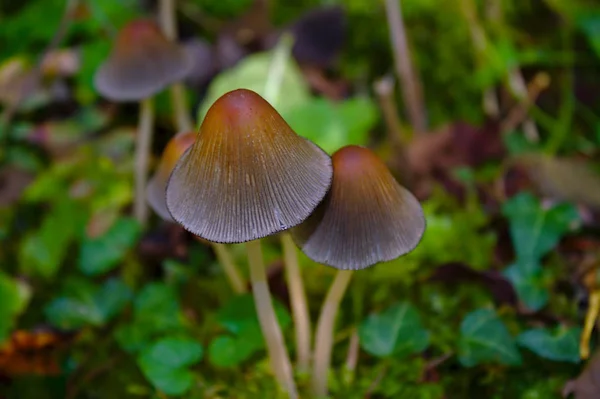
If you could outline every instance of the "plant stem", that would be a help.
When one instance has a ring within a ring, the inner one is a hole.
[[[139,126],[135,154],[135,176],[134,174],[135,186],[134,213],[137,220],[143,225],[147,222],[148,216],[148,209],[145,196],[147,173],[151,148],[154,117],[153,101],[151,97],[141,101],[140,106]]]
[[[397,74],[400,80],[403,97],[411,124],[416,133],[424,133],[426,130],[426,120],[425,109],[421,84],[413,69],[404,25],[401,11],[400,0],[385,0],[386,10]]]
[[[230,253],[227,248],[224,244],[215,243],[211,243],[216,256],[217,260],[222,267],[229,282],[233,290],[237,294],[241,294],[247,291],[245,283],[236,266]]]
[[[294,399],[298,397],[297,389],[293,377],[292,368],[285,344],[280,326],[277,319],[267,281],[260,240],[255,240],[246,243],[252,288],[255,304],[260,325],[265,340],[273,371],[279,383],[287,392],[289,397]]]
[[[174,83],[169,88],[174,115],[176,125],[179,131],[189,131],[193,129],[193,123],[188,111],[188,106],[184,86],[180,83]],[[159,13],[161,26],[164,33],[167,38],[173,41],[177,41],[177,23],[175,5],[175,0],[160,0],[159,8]]]
[[[307,372],[310,365],[311,325],[308,309],[307,300],[299,265],[296,247],[289,233],[281,233],[281,239],[287,283],[290,294],[290,300],[292,311],[296,337],[297,365],[299,372]]]
[[[327,383],[333,343],[333,331],[337,314],[341,300],[350,282],[354,271],[343,270],[339,270],[328,292],[324,301],[317,325],[314,354],[314,359],[311,382],[313,393],[316,397],[327,396]]]

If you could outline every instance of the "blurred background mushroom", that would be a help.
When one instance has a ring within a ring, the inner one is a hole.
[[[325,195],[331,183],[332,170],[330,157],[313,143],[297,135],[270,104],[252,90],[239,89],[224,94],[208,110],[195,143],[181,158],[175,167],[167,185],[167,207],[172,217],[188,231],[206,240],[222,243],[237,243],[246,242],[252,287],[259,320],[275,375],[290,397],[298,396],[291,365],[280,328],[277,322],[266,277],[260,239],[296,226],[308,217]]]
[[[139,124],[135,160],[135,191],[134,214],[141,223],[145,223],[148,215],[144,194],[151,147],[154,116],[152,97],[172,83],[183,79],[189,71],[191,63],[185,52],[176,44],[168,40],[154,21],[146,19],[138,19],[128,23],[118,34],[109,57],[98,69],[94,78],[95,87],[102,96],[113,101],[126,102],[140,101]]]
[[[181,132],[172,138],[167,144],[155,173],[150,179],[146,190],[146,194],[148,202],[154,211],[164,220],[170,222],[174,222],[166,206],[166,188],[168,179],[175,165],[181,156],[194,142],[196,136],[196,132]],[[246,292],[246,286],[243,278],[239,272],[231,255],[224,244],[210,242],[211,246],[219,263],[223,269],[233,291],[238,294]]]
[[[425,230],[425,220],[422,208],[417,199],[407,190],[398,184],[383,162],[371,150],[358,146],[346,146],[332,154],[333,180],[331,188],[324,200],[307,220],[290,231],[294,240],[306,255],[314,261],[340,269],[325,298],[317,325],[311,383],[314,395],[321,397],[327,395],[327,384],[333,339],[333,330],[339,305],[351,279],[352,271],[366,268],[379,262],[390,261],[413,250],[419,242]]]

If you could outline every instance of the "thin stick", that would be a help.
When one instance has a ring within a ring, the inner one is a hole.
[[[374,89],[378,99],[384,118],[390,140],[391,145],[396,155],[397,168],[402,171],[401,182],[404,186],[410,189],[413,185],[413,177],[409,163],[407,159],[405,146],[409,143],[410,137],[405,137],[397,110],[393,87],[394,86],[392,77],[384,77],[374,83]]]
[[[356,369],[358,362],[360,343],[359,339],[358,328],[354,327],[349,341],[347,354],[345,364],[345,369],[347,377],[347,383],[351,383],[354,379]]]
[[[595,290],[591,292],[589,299],[589,305],[587,310],[583,329],[581,334],[580,341],[580,355],[581,359],[585,360],[589,358],[590,352],[590,338],[600,312],[600,290]]]
[[[287,392],[289,397],[294,399],[298,397],[297,389],[293,377],[292,368],[280,326],[277,320],[267,281],[260,240],[256,240],[246,243],[252,288],[257,313],[262,332],[265,340],[273,371],[279,383]]]
[[[174,115],[175,123],[179,131],[189,131],[193,129],[193,123],[190,115],[188,111],[188,105],[184,86],[180,83],[174,83],[169,88]],[[175,0],[160,0],[160,20],[163,32],[167,38],[173,41],[177,41],[177,23],[175,5]]]
[[[289,288],[290,298],[296,337],[297,363],[298,372],[307,372],[310,366],[311,334],[311,323],[308,310],[307,300],[302,277],[300,270],[296,247],[289,233],[281,233],[281,238],[287,282]]]
[[[135,187],[134,214],[136,218],[142,225],[146,224],[148,217],[148,209],[145,197],[147,178],[147,173],[151,148],[154,117],[153,101],[151,97],[141,101],[140,106],[139,126],[137,142],[135,153]]]
[[[401,10],[401,0],[385,0],[386,10],[395,62],[396,70],[401,83],[402,92],[405,104],[411,124],[416,133],[424,133],[426,130],[426,120],[425,109],[421,84],[413,69],[404,25]]]
[[[319,318],[317,326],[315,343],[314,358],[311,382],[313,393],[316,397],[327,396],[327,383],[333,343],[333,331],[340,303],[353,275],[353,271],[339,270],[325,298]]]
[[[217,260],[222,267],[229,282],[233,290],[237,294],[241,294],[247,291],[244,279],[239,272],[230,253],[224,244],[215,243],[211,243],[213,249],[215,253]]]

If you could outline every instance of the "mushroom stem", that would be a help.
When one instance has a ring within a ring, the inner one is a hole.
[[[327,395],[327,384],[333,344],[333,331],[337,314],[341,300],[350,282],[353,272],[349,270],[339,270],[325,298],[317,324],[315,343],[314,356],[311,382],[313,393],[316,397],[323,397]]]
[[[154,110],[152,98],[147,98],[141,101],[140,106],[139,125],[137,141],[135,153],[135,167],[134,172],[135,188],[134,211],[135,218],[143,225],[147,222],[148,214],[148,209],[145,198],[146,183],[148,166],[152,140],[152,134],[154,118]]]
[[[222,267],[229,282],[233,290],[237,294],[241,294],[247,292],[246,286],[244,280],[240,274],[234,262],[233,258],[225,245],[217,243],[212,243],[212,247],[215,253],[217,259],[219,263]]]
[[[193,122],[188,112],[187,99],[185,93],[184,86],[180,83],[174,83],[169,88],[176,125],[180,131],[187,131],[193,129]],[[161,0],[159,12],[160,16],[160,23],[165,36],[172,41],[176,41],[177,37],[177,24],[175,4],[175,0]]]
[[[309,315],[306,295],[298,260],[297,249],[289,233],[283,233],[281,235],[287,283],[290,294],[290,301],[294,323],[296,339],[297,363],[298,371],[305,372],[309,370],[310,356],[311,334],[311,324]]]
[[[262,332],[265,340],[273,371],[278,381],[287,392],[290,398],[298,398],[297,389],[293,377],[292,368],[285,344],[280,326],[277,319],[267,281],[260,240],[254,240],[246,243],[252,288],[257,313]]]

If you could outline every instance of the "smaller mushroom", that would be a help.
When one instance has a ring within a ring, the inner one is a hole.
[[[121,102],[140,101],[139,125],[135,157],[135,193],[134,214],[141,223],[145,223],[147,216],[147,209],[144,198],[149,155],[151,149],[154,115],[152,97],[172,83],[182,80],[190,70],[192,64],[186,53],[177,44],[170,41],[165,37],[156,23],[151,20],[142,19],[131,21],[119,32],[109,57],[98,69],[94,78],[94,85],[100,94],[110,100]]]
[[[166,188],[168,179],[180,156],[195,142],[196,132],[181,132],[173,137],[167,144],[163,152],[162,156],[155,173],[149,181],[146,191],[146,197],[149,204],[154,211],[164,220],[170,222],[174,222],[166,206]],[[242,293],[246,292],[246,285],[235,264],[232,256],[224,244],[210,243],[213,250],[220,265],[222,266],[226,276],[234,292],[238,293]]]
[[[425,230],[425,220],[423,211],[417,199],[397,182],[382,161],[370,150],[357,146],[345,146],[332,155],[333,171],[333,182],[328,194],[310,217],[304,222],[291,230],[292,237],[304,253],[314,261],[340,269],[325,299],[317,325],[312,376],[313,391],[316,396],[325,396],[327,392],[327,376],[330,364],[334,325],[340,302],[349,283],[354,270],[364,269],[379,262],[392,260],[414,249],[419,242]]]

